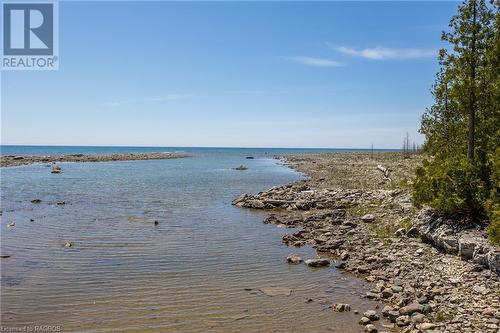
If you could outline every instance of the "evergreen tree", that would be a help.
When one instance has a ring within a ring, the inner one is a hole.
[[[499,179],[494,177],[494,168],[499,166],[495,161],[500,145],[500,66],[499,3],[487,3],[483,0],[467,0],[459,6],[457,15],[452,18],[449,25],[451,31],[442,33],[442,40],[450,44],[450,48],[440,50],[439,57],[440,69],[433,87],[434,105],[426,110],[423,116],[420,130],[426,137],[425,150],[431,157],[418,171],[414,187],[414,202],[418,205],[426,204],[446,213],[464,213],[478,217],[484,214],[485,210],[489,212],[495,207],[499,208],[498,195],[492,193],[500,193],[498,186]],[[489,214],[490,218],[495,214]]]

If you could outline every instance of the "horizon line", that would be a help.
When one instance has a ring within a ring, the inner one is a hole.
[[[75,145],[53,144],[0,144],[0,147],[7,146],[20,146],[51,147],[100,147],[104,148],[108,147],[127,148],[210,148],[233,149],[299,149],[326,150],[324,149],[331,150],[335,149],[342,150],[347,150],[352,149],[361,150],[359,149],[367,150],[371,150],[373,147],[282,147],[260,146],[180,146],[154,145],[150,146],[146,145]],[[383,148],[374,146],[372,150],[402,150],[402,148]]]

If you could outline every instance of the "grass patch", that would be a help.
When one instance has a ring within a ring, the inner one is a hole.
[[[373,209],[373,208],[363,205],[355,204],[348,207],[347,206],[347,211],[350,216],[355,217],[360,217],[369,213],[374,210]]]

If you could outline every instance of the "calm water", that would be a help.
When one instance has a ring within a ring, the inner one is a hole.
[[[0,151],[2,155],[50,155],[73,154],[81,153],[86,154],[136,153],[145,152],[187,152],[199,155],[235,155],[240,156],[251,155],[262,156],[280,154],[280,155],[291,154],[338,152],[367,152],[371,149],[335,148],[327,149],[320,148],[316,149],[306,148],[210,148],[188,147],[134,147],[112,146],[32,146],[10,145],[0,145]],[[399,151],[396,149],[376,149],[373,151]]]
[[[231,200],[243,192],[255,192],[302,178],[299,174],[265,157],[245,161],[248,150],[214,151],[206,150],[186,159],[94,163],[62,163],[63,174],[54,174],[43,164],[1,169],[1,202],[3,213],[1,225],[1,253],[12,257],[1,259],[1,318],[3,327],[19,327],[27,325],[60,325],[63,331],[107,332],[360,332],[359,317],[351,313],[339,314],[327,309],[327,302],[347,302],[360,311],[373,308],[374,304],[359,298],[366,288],[362,283],[332,268],[312,270],[302,265],[290,266],[283,260],[289,252],[296,252],[307,258],[315,255],[311,248],[291,249],[281,243],[281,234],[292,231],[262,224],[265,214],[231,206]],[[292,288],[292,295],[270,297],[259,292],[259,288],[272,286]],[[242,172],[231,169],[241,164],[247,165],[249,170]],[[43,201],[38,204],[30,203],[35,197]],[[73,247],[64,247],[65,242],[71,242]],[[64,199],[65,205],[53,204]],[[306,298],[312,298],[314,302],[306,303]],[[14,228],[6,225],[15,221]]]

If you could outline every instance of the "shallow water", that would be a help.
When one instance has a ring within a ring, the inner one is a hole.
[[[292,230],[262,224],[265,214],[231,206],[230,201],[243,192],[255,192],[302,178],[300,174],[277,164],[275,160],[260,157],[253,160],[244,160],[244,154],[199,154],[186,159],[90,163],[61,163],[63,173],[54,175],[45,164],[1,169],[1,196],[3,213],[1,227],[1,253],[12,257],[1,260],[1,311],[3,327],[18,327],[34,325],[57,325],[64,331],[104,332],[108,331],[197,332],[360,332],[359,316],[352,313],[335,313],[327,307],[330,302],[350,303],[356,309],[362,311],[374,308],[374,303],[358,298],[367,288],[360,281],[331,268],[311,269],[303,265],[287,265],[284,259],[288,253],[295,252],[306,258],[316,255],[311,248],[289,248],[281,243],[281,235]],[[293,289],[290,296],[267,296],[258,289],[273,286]],[[231,169],[243,163],[250,168],[244,172]],[[38,204],[30,203],[35,197],[43,201]],[[66,205],[54,204],[63,199]],[[65,242],[71,242],[71,247],[64,247]],[[14,228],[6,225],[15,221]]]

